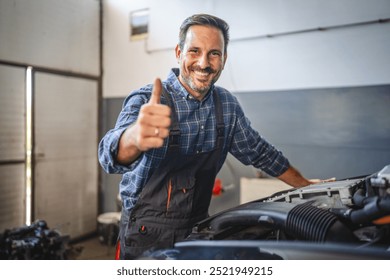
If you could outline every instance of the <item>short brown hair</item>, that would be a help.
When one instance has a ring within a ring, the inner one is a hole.
[[[189,17],[184,20],[180,27],[179,38],[179,48],[183,49],[188,29],[194,25],[207,25],[212,26],[218,28],[222,32],[224,39],[224,52],[227,53],[227,48],[229,41],[229,25],[223,20],[215,16],[207,14],[196,14]]]

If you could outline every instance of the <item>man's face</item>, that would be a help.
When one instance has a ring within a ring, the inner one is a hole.
[[[224,41],[222,32],[217,28],[209,26],[194,25],[188,29],[183,49],[176,45],[176,57],[180,66],[180,73],[179,80],[189,93],[200,101],[218,79],[224,67],[227,56],[224,50]]]

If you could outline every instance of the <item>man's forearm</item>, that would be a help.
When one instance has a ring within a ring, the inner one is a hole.
[[[311,184],[311,182],[309,180],[302,176],[302,174],[296,169],[292,166],[290,164],[290,167],[281,175],[277,177],[277,178],[286,183],[296,188],[298,188],[306,186]]]
[[[135,161],[141,154],[142,153],[137,147],[135,144],[134,137],[134,129],[136,129],[133,124],[127,128],[123,133],[119,141],[117,157],[116,158],[117,162],[122,165],[128,165]]]

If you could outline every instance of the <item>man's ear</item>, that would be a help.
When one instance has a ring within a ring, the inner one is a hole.
[[[224,61],[222,69],[224,69],[225,65],[226,62],[228,57],[226,52],[225,51],[224,57]]]
[[[180,58],[181,52],[180,46],[177,44],[175,48],[176,59],[178,60]]]

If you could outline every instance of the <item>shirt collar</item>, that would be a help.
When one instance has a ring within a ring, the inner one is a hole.
[[[167,80],[168,83],[175,93],[176,94],[181,96],[187,99],[192,99],[196,100],[191,94],[187,92],[187,91],[181,83],[178,78],[180,71],[178,68],[172,68],[168,75]],[[211,94],[210,94],[214,89],[214,85],[212,85],[209,91],[206,95],[202,100],[202,102],[208,99]]]

